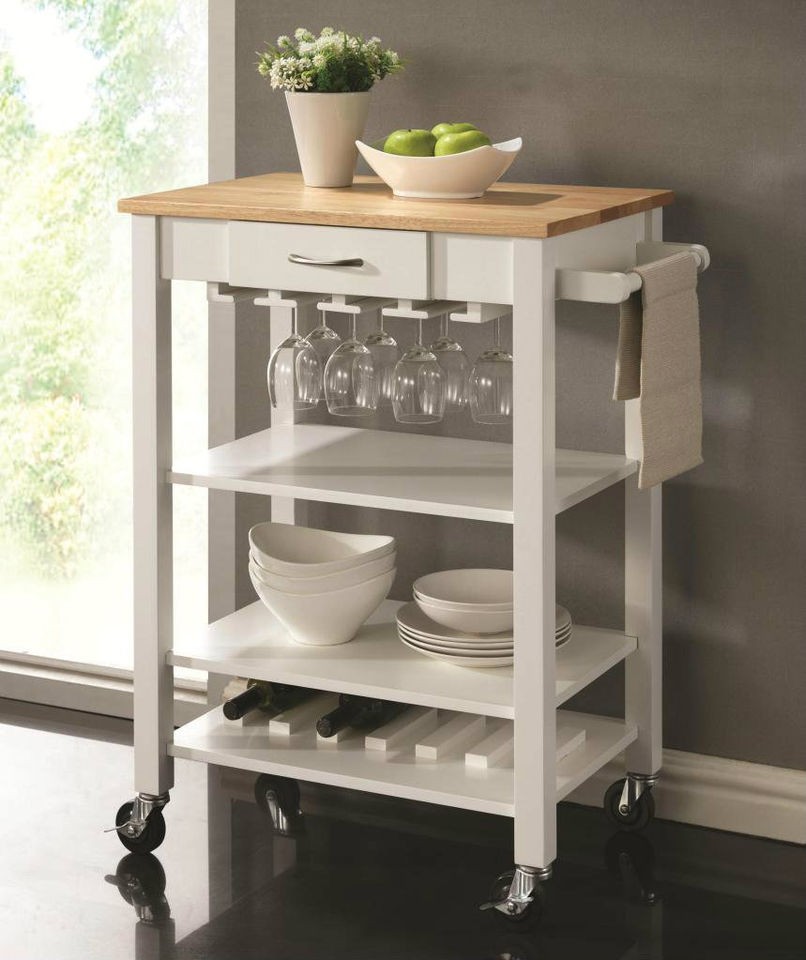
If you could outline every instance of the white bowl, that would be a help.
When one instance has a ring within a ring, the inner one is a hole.
[[[336,573],[321,577],[291,578],[277,575],[263,569],[255,560],[250,551],[250,572],[265,585],[289,594],[300,595],[309,595],[345,589],[386,573],[395,568],[396,562],[396,552],[394,551],[382,557]]]
[[[386,597],[395,578],[396,570],[392,569],[388,572],[359,584],[341,590],[309,595],[296,595],[277,590],[263,583],[250,571],[251,582],[262,602],[287,629],[293,638],[301,644],[322,646],[343,644],[351,640],[364,622]]]
[[[491,634],[512,630],[514,622],[514,610],[492,611],[469,610],[447,608],[432,604],[419,597],[415,597],[416,602],[426,615],[437,623],[457,631],[479,634]]]
[[[469,612],[482,611],[511,611],[513,607],[513,574],[512,570],[492,569],[458,569],[436,572],[419,578],[412,584],[415,595],[428,603],[445,608]]]
[[[253,526],[249,532],[249,544],[255,560],[264,570],[277,575],[294,578],[319,577],[346,570],[393,552],[396,547],[395,539],[388,536],[349,534],[279,523],[264,522]]]
[[[466,199],[479,197],[506,172],[522,147],[521,137],[508,141],[481,147],[461,153],[435,157],[414,157],[391,154],[358,140],[355,145],[370,167],[389,185],[396,196],[407,198],[438,199]]]

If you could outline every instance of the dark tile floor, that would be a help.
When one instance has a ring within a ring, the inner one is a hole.
[[[124,722],[0,702],[0,755],[3,767],[3,840],[0,858],[0,960],[202,960],[371,960],[572,960],[781,959],[806,958],[806,849],[661,822],[654,823],[640,839],[612,834],[599,811],[566,805],[560,809],[560,856],[547,890],[545,918],[537,930],[518,929],[476,909],[497,872],[511,865],[511,823],[496,818],[302,785],[306,830],[300,839],[274,838],[253,797],[254,777],[179,761],[172,801],[166,810],[167,838],[154,856],[127,856],[115,835],[102,833],[132,791],[131,726]]]

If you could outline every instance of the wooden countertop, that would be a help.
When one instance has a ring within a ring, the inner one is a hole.
[[[299,173],[271,173],[119,200],[118,210],[125,213],[164,216],[293,223],[540,238],[555,236],[664,206],[674,201],[673,192],[665,190],[510,183],[496,183],[482,198],[459,201],[410,200],[394,197],[388,187],[376,177],[358,176],[351,188],[305,188]]]

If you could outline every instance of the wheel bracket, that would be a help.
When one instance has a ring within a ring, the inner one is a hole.
[[[624,816],[629,815],[635,807],[641,796],[650,790],[658,782],[659,774],[648,775],[632,773],[627,773],[619,802],[619,812]]]
[[[538,868],[522,865],[516,865],[511,883],[505,896],[497,900],[487,902],[481,905],[479,909],[484,910],[494,909],[508,917],[515,918],[524,914],[535,900],[535,893],[540,883],[550,878],[552,874],[552,867]]]
[[[169,794],[154,795],[143,793],[138,793],[133,800],[131,815],[126,822],[104,832],[118,832],[134,840],[141,836],[146,827],[149,816],[155,811],[163,808],[170,800]]]

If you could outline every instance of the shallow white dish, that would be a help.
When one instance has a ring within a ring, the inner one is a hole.
[[[259,565],[250,550],[250,572],[266,585],[289,594],[308,595],[344,589],[381,575],[393,569],[396,564],[396,550],[377,559],[335,573],[320,577],[289,578],[268,572]]]
[[[413,591],[416,596],[429,603],[453,609],[502,611],[513,610],[513,574],[512,570],[468,568],[440,571],[420,577],[413,584]]]
[[[486,668],[501,667],[512,665],[514,661],[513,656],[492,657],[466,657],[437,652],[416,646],[405,639],[401,637],[401,642],[410,649],[425,656],[461,667],[479,667]]]
[[[447,607],[433,603],[415,594],[415,601],[424,613],[438,624],[460,632],[469,632],[486,635],[491,634],[497,634],[507,631],[512,632],[514,621],[514,610],[489,611],[484,609],[459,609]]]
[[[452,639],[424,637],[402,627],[398,623],[398,632],[413,642],[417,643],[421,642],[442,647],[446,649],[469,649],[483,651],[512,651],[514,645],[512,640],[496,641],[498,640],[488,641],[486,637],[476,637],[460,639]]]
[[[283,624],[295,640],[301,644],[322,646],[343,644],[352,639],[362,624],[387,596],[395,577],[395,569],[359,584],[336,591],[309,595],[294,595],[277,590],[259,581],[250,568],[250,578],[255,589],[262,602]]]
[[[465,640],[476,638],[483,642],[490,640],[513,642],[513,634],[511,630],[495,634],[479,634],[466,631],[459,631],[439,624],[425,614],[416,602],[409,602],[398,609],[397,616],[397,623],[409,632],[426,639],[440,640],[444,639]]]
[[[456,154],[436,157],[414,157],[391,154],[358,140],[355,145],[370,167],[389,185],[396,196],[407,198],[434,199],[467,199],[479,197],[508,170],[523,145],[520,137],[511,140]]]
[[[389,536],[348,534],[280,523],[265,522],[253,526],[249,532],[249,545],[255,561],[269,573],[292,578],[319,577],[342,571],[376,559],[394,551],[396,546],[395,538]]]

